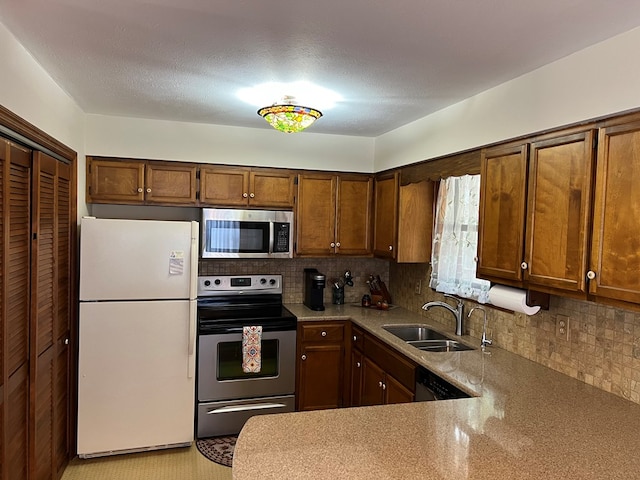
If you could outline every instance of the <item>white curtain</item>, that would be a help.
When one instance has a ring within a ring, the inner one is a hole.
[[[450,177],[441,181],[437,199],[435,228],[433,237],[431,287],[438,291],[476,300],[480,303],[487,303],[490,282],[475,278],[478,234],[480,175],[467,175],[462,177]]]

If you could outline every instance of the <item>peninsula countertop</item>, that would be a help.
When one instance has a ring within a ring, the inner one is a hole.
[[[480,350],[440,353],[422,352],[382,329],[382,324],[425,323],[453,337],[453,332],[418,315],[399,308],[383,311],[346,305],[329,305],[324,312],[315,312],[302,305],[286,305],[301,321],[349,319],[403,353],[408,357],[471,394],[475,398],[258,416],[248,421],[239,436],[234,455],[233,476],[235,480],[262,479],[477,479],[591,479],[636,478],[640,476],[640,456],[636,451],[640,436],[640,406],[533,362],[495,347],[489,347],[486,354]],[[462,336],[462,341],[478,347],[479,340]]]

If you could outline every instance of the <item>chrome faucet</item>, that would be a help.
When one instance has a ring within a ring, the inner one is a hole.
[[[437,306],[442,307],[450,311],[454,315],[456,322],[456,335],[460,336],[464,334],[464,318],[463,313],[464,305],[462,300],[452,295],[448,294],[444,294],[445,297],[454,299],[457,301],[457,305],[455,308],[450,305],[446,302],[436,301],[425,303],[422,307],[423,310],[428,311],[431,307],[435,307]]]
[[[480,307],[473,307],[469,312],[467,316],[469,318],[474,310],[478,310],[482,311],[484,320],[483,325],[483,329],[481,341],[481,348],[483,349],[487,346],[492,345],[492,340],[487,338],[487,318],[485,309]]]

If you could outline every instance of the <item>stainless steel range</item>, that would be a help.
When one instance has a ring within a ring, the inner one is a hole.
[[[197,438],[238,434],[246,420],[253,415],[294,411],[296,331],[297,318],[282,306],[282,275],[256,275],[234,276],[199,276],[198,284],[197,419]],[[261,355],[261,370],[256,373],[244,373],[242,366],[242,332],[244,326],[262,326]]]

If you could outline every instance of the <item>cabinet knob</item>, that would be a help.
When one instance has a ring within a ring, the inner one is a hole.
[[[478,256],[474,256],[474,262],[476,262],[477,264],[478,260]]]
[[[151,188],[147,188],[146,191],[147,193],[151,193]]]
[[[382,389],[385,390],[386,390],[386,384],[384,383],[382,383]]]
[[[596,273],[593,271],[588,271],[587,274],[587,278],[590,280],[592,280],[596,278]]]
[[[250,198],[254,198],[255,196],[255,194],[254,193],[250,193]]]
[[[322,331],[321,334],[322,337],[326,337],[327,336],[327,332],[326,331]]]
[[[248,195],[246,192],[242,194],[243,198],[247,198],[248,196]]]
[[[526,270],[528,268],[528,264],[526,262],[522,262],[521,264],[521,268],[522,270]]]
[[[391,245],[389,245],[389,251],[393,251],[393,246]]]
[[[361,368],[361,362],[356,362],[356,366],[357,368]]]
[[[333,242],[331,242],[330,245],[331,248],[335,248],[336,244]]]
[[[138,193],[142,193],[143,192],[143,188],[142,187],[138,187],[137,191]]]
[[[67,338],[65,338],[63,342],[64,344],[65,345],[69,345],[69,339]]]
[[[379,381],[379,387],[382,388],[383,388],[383,382],[381,381]]]
[[[340,242],[337,242],[336,245],[336,247],[340,248],[341,245]]]
[[[306,360],[307,356],[303,354],[301,357],[301,360],[304,360],[302,361]]]
[[[357,341],[357,337],[355,334],[353,337],[353,341],[356,342]]]

